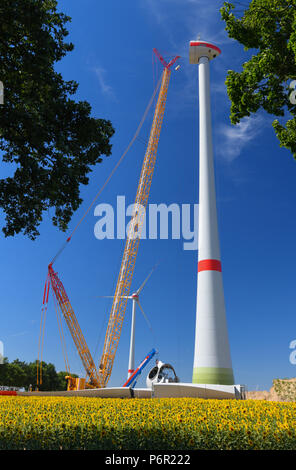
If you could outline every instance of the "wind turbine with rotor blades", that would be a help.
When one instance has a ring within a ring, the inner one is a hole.
[[[121,296],[122,299],[132,300],[132,313],[131,326],[130,343],[129,356],[128,369],[128,373],[127,378],[129,379],[133,373],[135,369],[135,330],[136,310],[136,306],[138,305],[147,323],[150,330],[152,331],[152,328],[147,316],[144,311],[139,299],[140,294],[149,279],[157,266],[154,267],[137,290],[130,295],[126,296]],[[113,296],[100,296],[106,298],[113,298]]]

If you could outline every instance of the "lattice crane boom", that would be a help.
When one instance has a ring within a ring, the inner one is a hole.
[[[49,286],[51,285],[59,307],[66,322],[88,377],[87,387],[105,387],[110,377],[120,336],[133,274],[138,250],[142,227],[150,191],[156,158],[158,145],[164,114],[168,88],[171,72],[170,68],[180,56],[176,56],[168,64],[156,49],[152,49],[160,60],[164,67],[161,83],[148,143],[144,158],[132,216],[126,241],[116,288],[106,333],[103,351],[99,368],[97,369],[86,342],[64,287],[61,281],[52,266],[54,260],[48,265],[48,276],[45,286],[43,304],[47,305],[48,299]]]
[[[163,121],[166,101],[171,72],[170,67],[175,63],[179,56],[177,56],[168,63],[160,55],[156,49],[154,51],[161,61],[164,66],[161,85],[156,106],[149,139],[143,163],[132,216],[126,241],[120,269],[108,323],[99,371],[99,387],[105,387],[110,377],[120,336],[126,309],[127,301],[127,297],[129,294],[138,250],[142,227],[144,220],[155,164],[160,133]]]
[[[80,357],[88,377],[88,387],[98,387],[99,380],[96,367],[78,322],[76,316],[72,307],[65,289],[57,274],[53,269],[51,263],[48,267],[48,276],[54,293],[70,332]]]

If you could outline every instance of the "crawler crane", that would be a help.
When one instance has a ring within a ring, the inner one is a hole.
[[[164,114],[172,66],[180,56],[175,56],[168,64],[157,50],[152,49],[161,62],[164,68],[163,70],[160,89],[157,101],[149,139],[143,162],[131,221],[129,227],[129,231],[126,241],[109,319],[99,368],[97,369],[81,330],[65,289],[57,274],[50,263],[48,267],[48,275],[44,291],[43,304],[45,311],[48,300],[48,291],[51,286],[59,307],[68,327],[88,377],[86,388],[101,388],[106,387],[111,374],[117,348],[119,341],[127,304],[127,298],[129,294],[141,235],[141,231],[144,220],[153,174],[156,158],[158,145]],[[70,388],[75,388],[75,381],[69,377]]]
[[[125,246],[114,297],[106,333],[104,346],[99,369],[99,378],[101,387],[105,387],[110,377],[120,336],[132,279],[141,235],[141,230],[143,223],[151,185],[156,158],[158,145],[164,114],[171,71],[170,68],[180,56],[176,56],[168,64],[155,48],[154,53],[157,55],[164,67],[161,86],[156,106],[149,139],[143,163],[136,196],[133,213]]]

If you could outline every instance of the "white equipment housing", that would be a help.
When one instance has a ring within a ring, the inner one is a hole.
[[[173,366],[167,363],[164,363],[159,360],[157,360],[155,365],[150,371],[147,376],[146,380],[146,384],[148,388],[152,389],[153,385],[157,383],[175,383],[179,382],[179,378],[177,377],[174,369]]]
[[[189,63],[192,64],[198,64],[201,57],[207,57],[209,61],[213,59],[221,54],[221,52],[220,48],[208,42],[198,40],[196,41],[190,41],[189,56]]]

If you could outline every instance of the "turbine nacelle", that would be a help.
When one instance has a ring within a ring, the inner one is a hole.
[[[158,360],[157,359],[156,364],[153,368],[152,368],[148,374],[146,379],[146,383],[147,387],[151,389],[155,383],[177,383],[181,380],[177,377],[174,369],[172,365],[167,363],[163,363],[162,361]]]
[[[195,41],[190,41],[189,54],[189,63],[192,64],[198,64],[201,57],[207,57],[209,61],[213,59],[221,54],[221,52],[220,48],[211,43],[203,41],[197,40]]]

